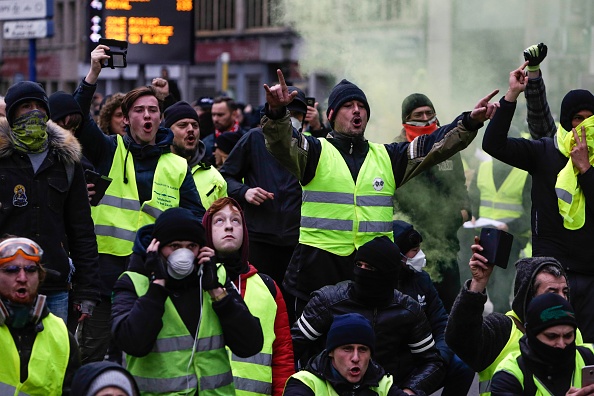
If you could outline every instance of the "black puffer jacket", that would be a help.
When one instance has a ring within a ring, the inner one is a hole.
[[[386,374],[384,369],[373,360],[370,361],[364,377],[359,383],[354,384],[349,382],[339,375],[335,369],[331,366],[331,359],[328,355],[328,351],[324,351],[311,359],[306,368],[306,370],[318,377],[330,383],[332,387],[338,395],[351,396],[379,396],[376,392],[368,388],[378,386],[380,380],[385,376],[391,374]],[[296,378],[289,378],[283,395],[292,396],[314,396],[313,390]],[[386,396],[406,396],[407,394],[393,384]]]
[[[379,307],[367,306],[357,300],[353,282],[345,281],[332,286],[326,286],[313,293],[301,316],[291,329],[295,355],[302,362],[324,349],[326,335],[336,315],[355,312],[364,315],[373,326],[377,341],[375,360],[395,377],[395,382],[401,389],[410,388],[418,395],[430,394],[438,388],[445,374],[445,364],[435,346],[429,323],[420,305],[413,299],[396,290],[394,292],[394,298],[388,306]]]
[[[45,267],[60,273],[49,273],[40,291],[44,292],[68,290],[68,280],[70,273],[69,255],[76,270],[73,275],[75,301],[86,300],[99,301],[98,264],[97,244],[87,194],[86,184],[80,162],[81,148],[74,136],[53,122],[48,120],[48,153],[36,173],[27,154],[16,151],[10,136],[11,132],[6,118],[0,117],[0,234],[6,233],[29,238],[37,242],[44,251],[43,260]],[[68,168],[74,171],[69,182]]]

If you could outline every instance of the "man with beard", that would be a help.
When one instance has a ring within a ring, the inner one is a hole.
[[[594,394],[594,384],[582,388],[581,368],[594,363],[594,354],[591,345],[575,346],[577,324],[573,308],[567,300],[557,294],[547,293],[534,298],[528,306],[526,320],[526,333],[519,341],[519,350],[511,354],[499,365],[493,378],[491,395],[495,396],[516,395],[558,395],[577,396]]]
[[[186,159],[190,168],[203,205],[207,209],[216,200],[227,195],[227,184],[224,178],[214,166],[205,161],[205,144],[200,140],[201,132],[198,115],[191,105],[182,101],[168,107],[164,113],[164,126],[171,129],[174,135],[171,151],[176,154]]]
[[[46,271],[41,265],[43,251],[38,244],[28,238],[11,237],[0,240],[0,354],[3,360],[0,372],[0,395],[25,394],[34,396],[70,394],[70,385],[75,372],[80,366],[78,348],[73,336],[68,332],[63,320],[52,314],[46,304],[46,296],[38,294],[38,290],[46,275]]]
[[[310,357],[322,351],[334,316],[352,312],[361,314],[372,323],[377,338],[375,360],[390,373],[394,374],[394,383],[409,394],[430,394],[440,387],[446,371],[444,362],[436,348],[430,325],[419,302],[395,289],[402,264],[399,247],[386,236],[376,238],[360,247],[355,258],[356,263],[352,269],[354,281],[346,281],[330,286],[326,286],[313,293],[301,316],[291,329],[295,356],[303,367]]]
[[[297,91],[289,92],[282,72],[278,69],[279,84],[272,86],[264,85],[267,102],[262,126],[269,150],[278,161],[297,177],[303,188],[299,242],[292,257],[284,282],[285,289],[295,297],[298,315],[314,290],[350,278],[355,250],[365,243],[382,234],[392,240],[393,198],[396,190],[413,177],[465,148],[472,140],[483,123],[494,114],[495,106],[488,101],[499,91],[493,92],[479,101],[473,110],[462,114],[451,123],[440,128],[431,134],[419,136],[411,142],[384,144],[371,143],[363,137],[370,117],[370,106],[364,92],[353,83],[343,80],[334,87],[329,96],[327,116],[333,130],[326,139],[300,135],[293,137],[293,129],[287,108],[297,95]]]
[[[214,133],[204,138],[204,142],[206,149],[206,158],[209,162],[214,163],[214,156],[216,139],[224,133],[237,133],[241,136],[247,131],[243,128],[242,128],[238,120],[238,116],[239,108],[236,102],[232,98],[225,96],[215,97],[213,101],[211,110],[212,120],[215,129]]]

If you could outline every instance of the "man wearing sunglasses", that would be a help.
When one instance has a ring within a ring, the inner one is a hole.
[[[45,269],[41,266],[42,250],[37,243],[27,238],[10,237],[0,240],[0,355],[3,361],[0,373],[0,394],[55,395],[68,394],[73,375],[80,366],[79,352],[74,338],[67,330],[63,320],[52,314],[46,304],[46,296],[38,294],[38,290],[46,275]]]

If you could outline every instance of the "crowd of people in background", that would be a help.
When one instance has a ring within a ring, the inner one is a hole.
[[[141,395],[429,395],[438,391],[444,396],[469,395],[476,377],[480,395],[594,395],[594,372],[581,369],[594,364],[594,311],[588,307],[594,290],[594,95],[585,89],[572,90],[563,98],[558,122],[552,118],[541,68],[548,48],[542,43],[524,49],[524,63],[509,73],[509,88],[498,102],[495,89],[448,123],[441,124],[435,104],[423,93],[410,93],[401,104],[402,124],[393,132],[393,143],[372,143],[364,136],[373,109],[361,87],[343,78],[330,92],[324,112],[278,70],[276,83],[263,86],[267,102],[262,106],[244,105],[225,95],[186,102],[165,68],[149,85],[126,92],[98,93],[97,84],[109,47],[100,44],[90,53],[91,67],[75,91],[47,94],[40,84],[28,80],[12,85],[0,100],[0,330],[0,395],[136,396]],[[486,228],[512,240],[496,261],[478,236]],[[481,163],[475,166],[462,154],[486,122]],[[526,97],[527,124],[511,125],[520,94]]]

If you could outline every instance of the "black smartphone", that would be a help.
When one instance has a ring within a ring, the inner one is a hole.
[[[484,250],[479,253],[488,260],[488,264],[495,265],[504,269],[507,268],[513,239],[513,235],[501,230],[493,228],[482,228],[480,236],[480,244]]]
[[[306,97],[306,105],[308,106],[315,107],[315,98],[313,97]]]
[[[127,62],[126,58],[128,46],[128,42],[124,41],[110,39],[100,38],[98,43],[108,46],[110,49],[105,53],[110,56],[109,59],[103,60],[101,64],[102,68],[106,67],[115,68],[124,68],[127,66]]]
[[[89,169],[85,169],[85,179],[87,184],[95,184],[93,190],[95,193],[91,198],[90,202],[91,206],[97,206],[104,195],[107,189],[111,183],[112,179],[106,176],[100,174]]]

